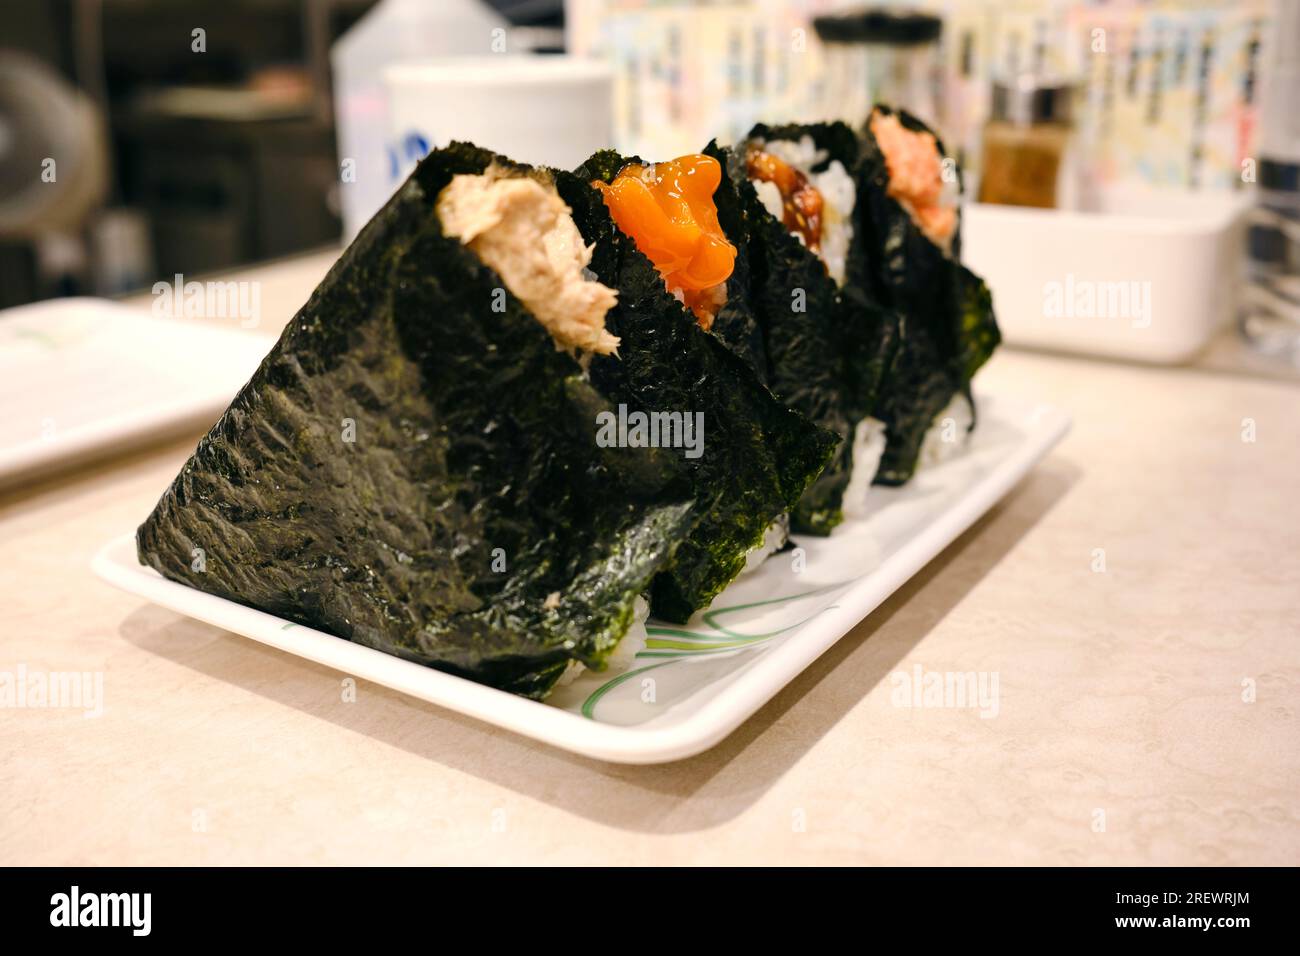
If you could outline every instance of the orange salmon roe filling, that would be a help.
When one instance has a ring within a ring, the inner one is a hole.
[[[957,212],[953,205],[944,203],[941,157],[935,137],[929,132],[911,130],[903,126],[896,115],[873,112],[870,121],[870,128],[884,157],[889,175],[888,195],[903,202],[920,230],[939,246],[946,246],[956,231]]]
[[[725,294],[719,287],[732,275],[736,251],[721,229],[713,196],[721,181],[721,165],[712,157],[694,154],[651,166],[627,164],[610,183],[594,182],[619,229],[634,239],[639,250],[651,260],[664,279],[670,291],[680,290],[686,303],[704,328],[708,330]]]

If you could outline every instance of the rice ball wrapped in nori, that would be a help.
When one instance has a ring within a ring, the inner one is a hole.
[[[656,576],[650,593],[654,616],[680,623],[708,603],[745,568],[750,553],[759,550],[829,461],[840,438],[775,398],[763,384],[762,342],[749,307],[749,286],[743,244],[726,264],[727,250],[707,245],[687,221],[692,211],[677,208],[673,221],[684,234],[668,238],[686,250],[667,277],[613,219],[600,188],[613,184],[624,167],[646,165],[608,150],[597,153],[572,174],[556,174],[559,188],[586,240],[595,246],[591,268],[599,280],[617,289],[620,301],[610,312],[606,324],[621,340],[618,359],[596,356],[590,366],[592,381],[607,396],[647,410],[679,409],[704,412],[708,435],[702,456],[688,461],[703,516],[668,568]],[[700,175],[710,195],[722,180],[703,163],[674,171],[684,177]]]
[[[784,543],[790,527],[826,533],[838,518],[838,496],[833,505],[834,521],[821,520],[826,509],[813,504],[842,488],[848,477],[839,477],[851,430],[840,412],[843,360],[837,351],[815,333],[829,329],[838,319],[828,312],[837,299],[831,279],[823,280],[828,296],[802,296],[793,321],[778,319],[775,339],[761,317],[765,285],[751,268],[750,213],[727,172],[728,154],[712,143],[702,152],[652,164],[608,150],[598,152],[579,171],[600,193],[619,232],[650,260],[668,291],[694,316],[699,327],[727,344],[780,399],[841,439],[831,461],[790,512],[769,525],[763,541],[747,555],[746,570],[753,568]],[[799,340],[794,350],[810,360],[811,379],[801,379],[789,356],[791,339]],[[825,267],[805,250],[796,253],[812,271],[825,275]],[[771,346],[779,349],[784,364],[773,369]],[[762,247],[758,249],[753,268],[766,271]],[[791,302],[785,298],[776,308],[789,315]],[[857,150],[852,133],[844,128],[849,143]],[[758,215],[766,215],[754,201]]]
[[[897,342],[898,317],[872,299],[862,238],[855,226],[860,170],[858,140],[849,127],[839,122],[769,127],[759,124],[738,146],[722,150],[712,143],[705,151],[724,162],[741,204],[748,242],[754,309],[762,329],[768,365],[768,383],[777,396],[843,438],[831,463],[791,513],[794,530],[824,536],[843,520],[851,477],[862,471],[853,486],[863,498],[878,463],[861,439],[871,432],[868,418]]]
[[[139,558],[170,579],[404,658],[530,697],[544,698],[572,660],[599,670],[628,629],[638,599],[696,522],[693,488],[679,454],[663,449],[598,447],[595,416],[613,410],[571,352],[577,341],[606,351],[617,344],[590,323],[544,325],[494,269],[443,225],[437,201],[456,176],[479,176],[492,167],[555,194],[550,178],[463,143],[431,153],[345,252],[196,451],[137,532]],[[569,285],[567,293],[590,305],[614,299],[611,292]],[[570,271],[587,251],[579,246],[549,251]]]
[[[960,250],[959,218],[955,199],[960,177],[945,185],[941,172],[944,155],[941,141],[924,123],[907,113],[878,105],[862,134],[863,183],[858,224],[865,240],[870,287],[875,297],[903,315],[898,349],[872,414],[885,423],[887,440],[876,482],[888,485],[901,485],[912,476],[926,448],[941,448],[926,434],[949,414],[971,430],[976,420],[970,381],[1001,340],[986,284],[957,261]]]

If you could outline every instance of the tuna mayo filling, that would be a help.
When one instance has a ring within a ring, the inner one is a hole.
[[[459,239],[500,275],[509,291],[523,303],[551,335],[559,348],[602,354],[615,354],[620,340],[605,329],[605,315],[616,303],[616,291],[586,277],[584,270],[591,261],[592,247],[585,245],[568,208],[556,191],[529,177],[513,175],[492,167],[479,175],[456,175],[437,197],[436,209],[446,235]]]

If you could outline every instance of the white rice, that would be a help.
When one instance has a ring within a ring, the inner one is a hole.
[[[746,564],[741,574],[749,573],[759,567],[773,554],[780,550],[787,543],[789,536],[789,514],[782,514],[775,519],[766,530],[761,544],[751,549],[746,555]]]
[[[844,284],[848,251],[853,235],[851,218],[856,196],[853,180],[838,160],[833,160],[823,172],[813,173],[812,168],[827,159],[827,152],[817,149],[811,137],[806,135],[797,141],[773,140],[759,144],[760,148],[800,171],[821,194],[824,203],[821,241],[818,255],[826,265],[828,272],[839,286]],[[754,185],[762,204],[778,220],[783,219],[784,207],[779,189],[772,183],[755,180]],[[802,234],[791,233],[802,242]]]
[[[556,689],[567,686],[573,682],[585,672],[586,668],[580,661],[574,660],[570,660],[554,686]]]
[[[780,222],[785,214],[783,200],[780,190],[775,183],[763,180],[754,180],[752,183],[760,200],[767,211]],[[799,233],[792,234],[802,243],[804,237]]]
[[[850,520],[867,517],[866,499],[886,447],[886,431],[884,423],[868,416],[858,422],[854,430],[852,453],[852,471],[843,496],[842,509],[846,520]]]
[[[627,631],[607,659],[607,675],[614,676],[631,668],[637,655],[646,645],[648,638],[646,625],[649,615],[649,604],[643,597],[638,596],[635,600],[632,621]],[[557,688],[569,685],[586,671],[585,665],[578,661],[571,659],[555,686]]]
[[[846,520],[867,517],[866,499],[886,446],[886,431],[884,423],[868,416],[857,424],[853,435],[852,470],[843,498],[843,510]],[[968,443],[974,410],[965,396],[958,393],[936,418],[924,436],[918,460],[917,468],[932,467],[958,454]]]
[[[969,438],[971,426],[974,420],[974,414],[970,403],[964,394],[958,393],[932,423],[923,440],[917,467],[934,466],[952,457],[965,448]]]

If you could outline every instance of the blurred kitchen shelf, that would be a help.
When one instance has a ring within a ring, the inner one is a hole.
[[[204,272],[277,257],[319,245],[341,235],[341,223],[331,202],[339,185],[332,127],[308,116],[220,120],[133,110],[114,122],[122,168],[131,172],[125,187],[127,202],[144,210],[151,221],[158,275]]]

